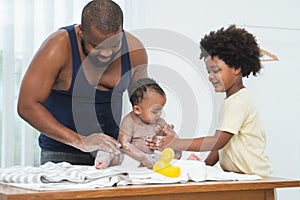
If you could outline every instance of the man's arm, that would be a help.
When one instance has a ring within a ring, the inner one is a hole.
[[[68,35],[65,30],[59,30],[48,37],[37,52],[30,64],[21,85],[18,102],[18,113],[22,118],[35,128],[47,136],[63,143],[70,145],[83,151],[93,151],[99,149],[100,142],[103,146],[103,149],[117,149],[111,144],[118,143],[108,136],[103,138],[96,134],[89,137],[85,137],[81,136],[70,129],[64,126],[55,119],[49,111],[45,108],[43,104],[47,99],[52,89],[52,88],[60,90],[66,90],[70,87],[71,81],[72,68],[68,71],[67,65],[70,65],[71,56],[70,44]],[[110,140],[109,145],[104,145],[103,140],[104,139]]]
[[[127,40],[128,42],[128,46],[130,53],[130,57],[132,68],[132,78],[131,83],[133,83],[139,79],[147,77],[147,73],[148,57],[146,50],[144,46],[140,40],[131,34],[127,32],[126,33]]]
[[[59,123],[48,111],[43,105],[50,93],[52,88],[55,86],[61,71],[68,61],[66,58],[71,56],[68,50],[68,45],[66,41],[65,35],[61,30],[53,34],[48,38],[44,42],[33,58],[23,79],[20,90],[18,102],[18,112],[21,117],[35,128],[51,138],[70,145],[74,145],[79,138],[76,134]]]

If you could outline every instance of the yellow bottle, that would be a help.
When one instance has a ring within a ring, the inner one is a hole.
[[[170,163],[174,158],[174,154],[175,156],[174,150],[170,148],[167,148],[163,150],[161,154],[161,159],[154,164],[153,166],[153,170],[156,172],[168,177],[176,178],[177,177],[180,175],[180,167],[176,167],[170,164]]]

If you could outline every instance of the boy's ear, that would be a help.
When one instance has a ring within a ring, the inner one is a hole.
[[[138,115],[142,114],[141,113],[141,108],[139,106],[135,105],[134,107],[133,105],[133,112]]]
[[[235,68],[234,70],[234,74],[237,75],[241,73],[241,68]]]

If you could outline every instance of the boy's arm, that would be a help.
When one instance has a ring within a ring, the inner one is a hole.
[[[176,139],[174,140],[178,140],[174,145],[176,146],[175,149],[186,149],[189,151],[201,151],[199,152],[208,151],[213,151],[221,149],[228,143],[234,134],[225,131],[221,131],[217,130],[213,136],[209,136],[196,138],[192,139]]]
[[[206,165],[214,166],[219,160],[219,157],[218,150],[214,150],[216,151],[211,151],[209,155],[205,160]]]
[[[217,130],[214,136],[209,136],[196,138],[186,139],[182,139],[176,138],[176,134],[174,130],[169,127],[165,126],[163,130],[165,134],[165,136],[161,141],[159,146],[154,145],[151,140],[148,144],[149,147],[154,150],[161,150],[167,147],[169,147],[175,150],[199,151],[201,152],[204,151],[211,151],[218,150],[222,148],[229,142],[233,135],[234,134],[224,131]]]

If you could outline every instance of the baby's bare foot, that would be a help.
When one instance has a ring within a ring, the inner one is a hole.
[[[200,161],[201,160],[199,156],[193,153],[192,154],[191,153],[187,159],[188,160],[196,160]]]
[[[109,167],[110,164],[113,158],[111,156],[109,152],[106,152],[99,150],[98,151],[94,162],[96,170],[97,169],[104,169],[108,167]]]
[[[104,162],[101,160],[97,160],[96,162],[95,160],[95,165],[96,169],[104,169],[108,167],[108,165]]]

